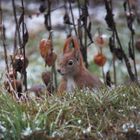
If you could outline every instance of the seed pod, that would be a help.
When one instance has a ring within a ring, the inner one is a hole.
[[[24,56],[20,54],[17,54],[14,58],[13,63],[13,67],[15,70],[16,71],[21,72],[21,74],[24,70],[24,62],[25,60],[25,68],[27,68],[29,62],[26,56],[25,59],[24,61],[24,57]]]
[[[106,62],[106,57],[101,53],[99,53],[95,55],[94,59],[94,63],[98,65],[99,66],[104,66],[104,65]]]
[[[96,45],[102,48],[106,46],[108,43],[108,39],[106,35],[104,34],[100,35],[96,34],[95,35],[93,39],[95,43],[95,45]]]
[[[39,47],[41,56],[45,59],[48,55],[50,52],[51,54],[52,48],[52,44],[51,40],[42,39],[40,42],[40,43]]]
[[[45,12],[46,8],[47,8],[45,4],[44,3],[40,5],[39,10],[41,13]]]
[[[49,82],[50,83],[52,75],[51,72],[45,71],[47,72],[43,72],[42,75],[42,79],[45,85],[48,86]]]
[[[65,24],[70,24],[71,25],[72,24],[69,17],[68,13],[66,12],[63,18]]]
[[[54,65],[55,62],[57,57],[56,53],[53,52],[49,54],[45,59],[46,66],[47,64],[49,67],[53,65]]]
[[[50,94],[51,93],[54,91],[54,88],[52,80],[52,73],[47,71],[45,72],[43,72],[42,75],[42,79],[45,84],[47,88],[47,90]]]

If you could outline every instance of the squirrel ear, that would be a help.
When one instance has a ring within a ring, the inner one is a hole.
[[[78,62],[80,58],[80,51],[79,53],[80,50],[79,49],[75,49],[74,52],[75,57]]]

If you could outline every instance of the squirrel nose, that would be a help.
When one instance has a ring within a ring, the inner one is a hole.
[[[64,75],[63,71],[61,69],[57,69],[57,72],[62,75]]]

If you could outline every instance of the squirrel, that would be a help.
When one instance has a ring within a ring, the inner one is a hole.
[[[61,59],[60,58],[59,68],[56,70],[62,75],[62,79],[60,82],[58,89],[58,93],[61,94],[64,92],[72,92],[75,88],[80,89],[88,87],[90,89],[95,88],[99,88],[102,84],[102,83],[99,78],[95,75],[92,75],[85,66],[83,60],[81,52],[76,39],[71,37],[72,38],[68,39],[68,44],[73,41],[74,45],[74,48],[71,48],[65,44],[63,51],[63,55]]]

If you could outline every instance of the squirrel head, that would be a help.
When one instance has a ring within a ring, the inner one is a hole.
[[[79,73],[81,68],[83,64],[82,64],[83,62],[81,53],[79,49],[74,49],[69,52],[65,53],[64,53],[61,59],[60,58],[59,67],[57,70],[62,76],[66,76],[67,78],[67,76],[72,77],[78,74]]]

